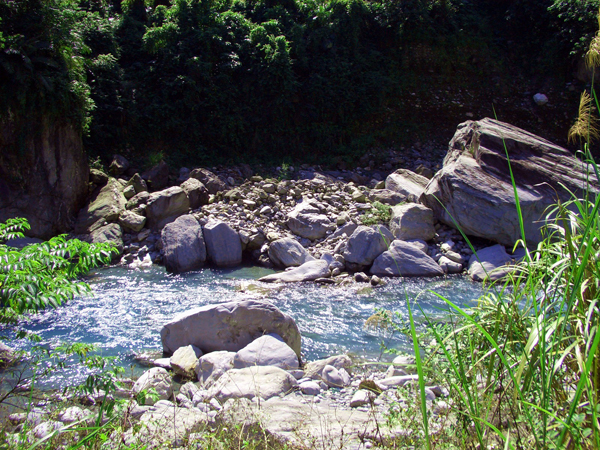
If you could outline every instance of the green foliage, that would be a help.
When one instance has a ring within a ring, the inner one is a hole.
[[[28,245],[20,251],[5,245],[6,240],[16,237],[22,237],[22,231],[30,228],[25,219],[9,219],[6,223],[0,224],[0,307],[0,324],[4,317],[39,311],[49,306],[55,307],[77,295],[85,295],[91,292],[87,284],[76,281],[77,277],[100,265],[110,262],[114,248],[108,244],[89,244],[75,239],[67,240],[65,236],[58,236],[44,243]]]
[[[377,201],[372,203],[372,209],[364,213],[360,218],[361,222],[365,225],[373,225],[383,223],[388,224],[391,219],[391,215],[392,207]]]

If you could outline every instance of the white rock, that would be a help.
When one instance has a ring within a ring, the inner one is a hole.
[[[238,369],[253,366],[273,366],[288,370],[298,369],[299,365],[298,358],[295,353],[283,340],[279,335],[272,333],[256,339],[245,347],[237,352],[233,360],[234,368]]]
[[[202,351],[194,345],[189,345],[187,346],[181,347],[174,352],[170,359],[170,363],[175,373],[187,378],[193,378],[195,375],[195,369],[198,363],[198,359],[202,356]]]
[[[165,400],[171,398],[173,391],[172,380],[170,374],[163,368],[156,367],[148,370],[137,380],[132,389],[133,395],[138,395],[143,390],[149,391],[154,388],[158,394],[159,400]],[[146,396],[146,405],[153,405],[155,401],[150,397]]]

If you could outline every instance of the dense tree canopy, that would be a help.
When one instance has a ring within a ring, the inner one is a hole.
[[[38,114],[51,114],[69,119],[87,134],[86,145],[90,154],[104,156],[117,151],[130,155],[163,154],[178,162],[209,162],[284,157],[350,158],[374,142],[399,139],[397,128],[386,125],[405,97],[416,91],[426,96],[428,85],[442,87],[464,83],[481,86],[498,77],[511,76],[511,63],[521,64],[523,72],[532,71],[561,78],[570,72],[595,29],[598,0],[579,1],[541,0],[470,1],[466,0],[221,0],[0,0],[0,118],[23,124],[23,133],[31,132],[26,120]],[[410,112],[402,111],[398,116],[410,123]]]

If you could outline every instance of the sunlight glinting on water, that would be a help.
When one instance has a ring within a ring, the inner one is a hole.
[[[144,271],[130,270],[115,267],[101,270],[88,278],[94,292],[94,297],[77,298],[55,310],[48,310],[31,318],[25,327],[39,334],[44,342],[54,345],[63,341],[92,343],[97,345],[104,356],[118,356],[125,368],[133,364],[133,355],[143,349],[161,350],[160,328],[178,315],[207,304],[250,299],[263,299],[269,301],[294,318],[303,336],[302,349],[304,360],[312,360],[345,351],[366,359],[376,359],[381,355],[380,343],[384,337],[380,331],[363,328],[365,321],[379,308],[400,313],[403,317],[407,317],[406,298],[417,299],[416,304],[428,315],[444,317],[439,308],[445,308],[445,303],[434,295],[424,291],[431,289],[462,305],[472,304],[482,293],[481,286],[459,277],[442,280],[405,279],[389,279],[385,286],[372,288],[367,284],[354,283],[343,287],[303,283],[280,286],[260,283],[253,281],[273,271],[257,267],[248,267],[229,270],[215,270],[207,269],[181,275],[166,274],[163,268],[156,266]],[[404,336],[395,335],[393,339],[385,341],[387,345],[410,351],[410,344]],[[83,377],[83,372],[76,375]]]

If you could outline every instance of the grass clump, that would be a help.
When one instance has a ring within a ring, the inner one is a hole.
[[[387,205],[382,203],[378,201],[372,202],[372,208],[361,216],[360,219],[363,224],[367,226],[372,225],[383,223],[387,224],[391,219],[392,206]]]

